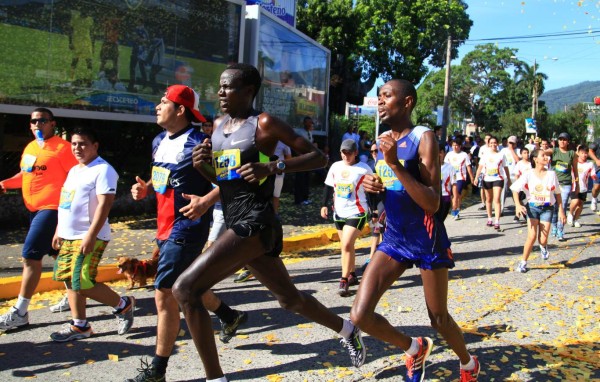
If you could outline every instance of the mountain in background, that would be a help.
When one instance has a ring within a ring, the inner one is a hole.
[[[570,106],[582,102],[593,102],[594,96],[600,96],[600,81],[586,81],[578,84],[557,89],[547,91],[541,95],[539,99],[545,102],[548,112],[552,114],[557,112],[564,111],[565,105]]]

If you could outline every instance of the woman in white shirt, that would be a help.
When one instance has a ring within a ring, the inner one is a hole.
[[[508,175],[507,160],[503,154],[498,152],[498,141],[496,137],[490,137],[488,144],[488,149],[480,161],[475,178],[477,180],[480,174],[484,174],[483,183],[483,188],[486,195],[485,199],[487,215],[487,226],[493,226],[496,230],[500,230],[499,220],[501,213],[501,195],[505,181],[508,188],[510,185],[510,178]],[[495,220],[492,224],[492,203],[493,201],[495,216]]]
[[[516,206],[517,213],[526,213],[529,219],[528,230],[528,235],[523,250],[523,257],[516,270],[522,273],[527,272],[527,261],[539,232],[539,241],[541,257],[546,260],[550,257],[547,248],[547,243],[554,206],[557,202],[559,207],[559,218],[563,225],[566,220],[565,212],[561,200],[561,189],[555,172],[547,169],[547,165],[550,160],[549,156],[544,150],[536,149],[532,151],[532,156],[535,165],[534,169],[524,173],[511,187]],[[522,205],[517,194],[521,191],[525,192],[527,202],[526,207]]]

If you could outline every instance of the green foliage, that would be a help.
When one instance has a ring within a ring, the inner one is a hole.
[[[297,28],[332,51],[331,82],[332,89],[338,91],[341,87],[340,95],[332,93],[331,102],[341,96],[344,102],[348,101],[349,94],[356,95],[369,90],[377,77],[386,80],[393,78],[403,78],[418,84],[427,72],[427,64],[437,67],[442,67],[445,61],[446,44],[448,35],[461,42],[468,38],[472,22],[466,12],[467,4],[460,0],[421,0],[407,1],[385,0],[306,0],[298,2],[297,13]],[[454,43],[452,50],[452,57],[456,57],[458,48],[461,43]],[[339,108],[334,107],[333,111],[341,112]]]
[[[525,137],[525,119],[530,117],[530,112],[517,112],[510,110],[501,115],[499,119],[499,122],[501,126],[500,130],[497,133],[498,136],[503,137],[508,137],[512,135],[523,138]]]
[[[375,134],[375,128],[376,120],[374,114],[373,116],[367,115],[362,115],[359,117],[358,124],[358,131],[362,130],[366,131],[371,139],[374,138]]]
[[[587,115],[582,104],[579,104],[572,107],[565,112],[556,113],[550,115],[546,124],[541,132],[547,137],[557,137],[562,132],[566,132],[570,134],[572,143],[582,143],[586,141],[587,135],[587,123],[588,125]]]

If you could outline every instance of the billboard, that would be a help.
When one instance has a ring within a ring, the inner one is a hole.
[[[246,0],[247,5],[259,5],[268,12],[274,15],[288,24],[293,27],[297,26],[295,22],[296,4],[296,0]]]
[[[10,105],[51,107],[56,109],[71,110],[79,116],[87,112],[89,118],[112,119],[110,114],[120,114],[114,119],[137,121],[154,114],[154,107],[159,101],[167,86],[177,83],[185,84],[197,90],[201,98],[201,111],[209,115],[216,114],[219,75],[228,63],[241,61],[241,35],[244,4],[242,0],[184,1],[134,0],[5,0],[0,3],[0,50],[3,54],[0,70],[0,105],[3,111],[10,110]]]
[[[317,135],[326,133],[327,115],[329,64],[329,51],[300,32],[290,27],[264,11],[258,12],[260,8],[255,6],[248,6],[248,17],[255,21],[246,20],[249,32],[248,42],[254,46],[248,49],[249,62],[255,63],[260,72],[263,79],[263,83],[256,100],[256,107],[282,119],[292,126],[297,128],[302,126],[302,121],[305,116],[310,116],[314,122],[314,131]]]

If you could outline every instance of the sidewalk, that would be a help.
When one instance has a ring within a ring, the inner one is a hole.
[[[581,229],[566,227],[566,242],[550,241],[550,261],[542,261],[536,245],[529,262],[530,272],[523,274],[512,271],[519,260],[527,230],[525,226],[512,222],[512,207],[508,207],[502,220],[503,233],[486,227],[484,213],[474,206],[463,210],[460,221],[446,220],[457,267],[450,271],[449,311],[463,329],[469,347],[483,362],[481,381],[536,381],[591,380],[600,378],[600,306],[596,297],[600,295],[600,253],[598,249],[600,217],[590,212],[586,203]],[[228,345],[217,343],[223,368],[231,381],[354,381],[369,380],[398,381],[405,373],[400,350],[365,335],[368,356],[366,364],[358,370],[351,367],[345,350],[340,347],[336,334],[302,318],[282,310],[269,292],[254,280],[236,285],[230,278],[217,285],[214,291],[232,307],[249,312],[248,323]],[[28,328],[0,335],[0,381],[11,381],[32,377],[42,381],[118,381],[135,376],[140,357],[153,355],[156,322],[153,292],[144,290],[134,290],[138,305],[134,329],[124,337],[116,336],[114,320],[109,308],[91,302],[88,315],[95,332],[90,339],[64,344],[53,343],[47,336],[70,318],[68,313],[51,314],[46,307],[60,298],[61,292],[52,292],[40,295],[34,305],[40,309],[30,311],[30,324]],[[427,380],[453,381],[458,379],[458,360],[429,326],[419,273],[413,269],[402,276],[382,298],[377,311],[409,335],[427,335],[433,337],[435,345],[427,371]],[[339,275],[339,242],[316,248],[306,248],[283,256],[292,277],[299,289],[309,293],[342,317],[348,317],[353,297],[341,298],[336,292]],[[204,372],[184,322],[174,354],[171,358],[168,374],[168,381],[204,380]],[[115,253],[146,251],[149,257],[152,233],[136,229],[112,243]],[[358,241],[357,266],[361,265],[368,255],[369,238]],[[20,253],[17,248],[2,245],[0,259],[7,253]],[[113,284],[121,293],[125,292],[125,281]],[[11,305],[8,300],[0,308],[3,313]],[[219,330],[218,321],[214,319],[214,329]]]

